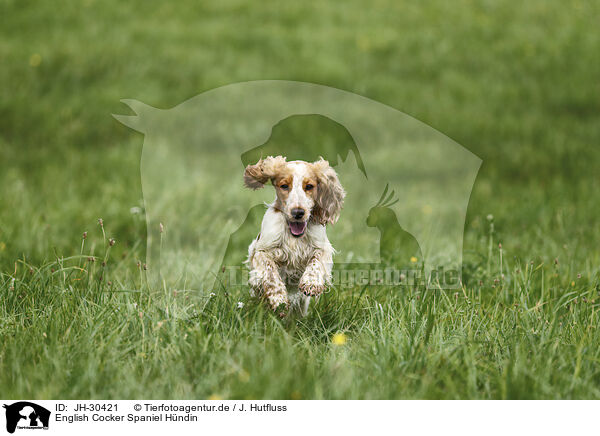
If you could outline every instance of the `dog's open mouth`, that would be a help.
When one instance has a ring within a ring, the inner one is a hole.
[[[299,237],[303,235],[305,233],[307,225],[307,222],[289,222],[289,227],[291,234],[295,237]]]

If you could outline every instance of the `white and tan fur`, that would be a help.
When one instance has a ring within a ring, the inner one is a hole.
[[[245,185],[252,189],[262,188],[266,182],[271,181],[276,191],[276,200],[267,207],[258,237],[250,244],[247,263],[251,270],[249,283],[255,292],[264,297],[274,311],[282,305],[287,309],[291,305],[306,314],[311,296],[318,297],[326,288],[330,282],[334,250],[326,235],[326,225],[335,223],[339,217],[345,193],[333,168],[323,159],[312,163],[301,161],[286,162],[285,157],[277,156],[259,160],[258,164],[246,166],[244,177]]]

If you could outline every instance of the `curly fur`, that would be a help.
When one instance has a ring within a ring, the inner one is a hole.
[[[270,180],[276,191],[276,198],[264,215],[259,235],[249,246],[247,264],[251,270],[249,282],[254,291],[265,298],[272,309],[296,307],[305,315],[311,297],[318,297],[326,288],[330,282],[334,250],[326,235],[326,225],[335,223],[338,219],[343,205],[345,193],[333,168],[323,159],[313,163],[301,161],[286,162],[285,158],[278,156],[259,160],[257,164],[246,167],[244,174],[244,184],[251,189],[260,189]],[[294,222],[301,225],[305,223],[305,231],[299,236],[292,233],[291,227]],[[300,219],[295,215],[299,209],[304,212]]]

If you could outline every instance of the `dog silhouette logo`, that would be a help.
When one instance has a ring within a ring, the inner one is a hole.
[[[9,433],[14,433],[17,428],[22,429],[48,429],[51,412],[43,407],[31,402],[22,401],[7,405],[2,405],[6,410],[6,428]]]

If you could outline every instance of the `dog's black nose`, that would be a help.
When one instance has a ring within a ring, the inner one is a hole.
[[[304,216],[305,212],[304,209],[298,208],[293,208],[291,211],[292,217],[295,219],[300,219]]]

